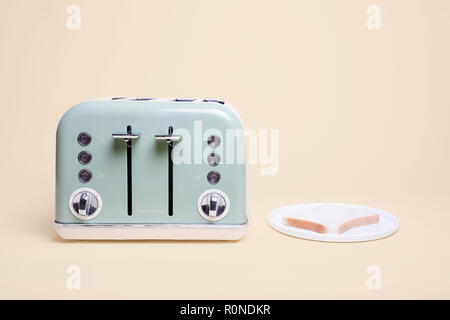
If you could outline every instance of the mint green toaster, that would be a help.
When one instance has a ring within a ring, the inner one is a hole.
[[[235,240],[242,237],[248,225],[246,198],[246,173],[245,136],[239,115],[231,105],[219,100],[197,99],[170,99],[114,97],[80,103],[68,110],[59,122],[56,140],[56,211],[54,225],[58,234],[64,239],[174,239],[207,240]]]

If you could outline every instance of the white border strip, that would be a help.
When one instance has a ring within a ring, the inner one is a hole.
[[[57,233],[64,239],[91,240],[238,240],[243,236],[248,226],[248,223],[241,225],[213,225],[191,224],[66,224],[54,222],[54,226]]]

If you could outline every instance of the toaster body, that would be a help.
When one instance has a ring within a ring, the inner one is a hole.
[[[245,139],[239,115],[231,105],[215,100],[120,98],[110,98],[85,102],[77,105],[68,110],[58,124],[56,144],[56,212],[54,225],[58,234],[65,239],[189,239],[234,240],[242,237],[248,224],[246,198]]]

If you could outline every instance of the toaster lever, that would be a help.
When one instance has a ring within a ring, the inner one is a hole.
[[[164,140],[168,143],[180,141],[181,137],[180,135],[155,135],[155,139],[158,140]]]
[[[135,139],[139,138],[139,134],[135,133],[113,133],[112,136],[115,139],[122,139],[126,142],[129,142],[127,141]]]
[[[173,215],[173,168],[172,153],[174,142],[179,141],[182,137],[179,135],[173,135],[173,127],[169,125],[168,130],[168,134],[164,135],[156,135],[154,136],[157,141],[165,140],[168,145],[168,215],[171,216]]]
[[[139,138],[139,133],[133,133],[131,125],[128,125],[126,133],[113,133],[112,135],[113,139],[122,139],[126,143],[127,151],[127,199],[128,203],[127,207],[128,215],[131,216],[132,214],[132,141]]]

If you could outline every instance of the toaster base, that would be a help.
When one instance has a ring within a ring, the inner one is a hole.
[[[67,224],[54,222],[55,231],[64,239],[81,240],[238,240],[243,236],[248,226],[248,223],[241,225],[214,225],[192,224]]]

